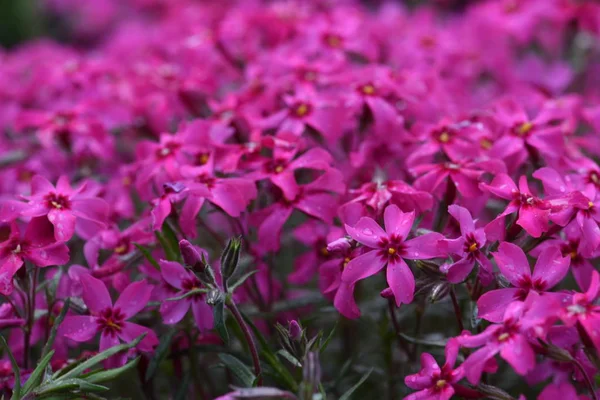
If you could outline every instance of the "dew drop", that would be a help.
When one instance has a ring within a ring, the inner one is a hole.
[[[373,235],[373,231],[369,228],[365,228],[364,230],[363,228],[363,233],[366,235]]]

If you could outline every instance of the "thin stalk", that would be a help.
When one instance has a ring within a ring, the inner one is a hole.
[[[593,399],[594,400],[598,400],[598,397],[597,397],[595,388],[593,383],[582,364],[578,361],[575,359],[573,359],[573,363],[579,370],[583,376],[589,391]]]
[[[230,296],[227,301],[227,305],[240,328],[241,329],[250,351],[253,362],[254,370],[255,374],[258,379],[257,385],[262,386],[263,382],[261,368],[257,348],[249,328],[242,316],[234,300]]]
[[[27,289],[28,289],[27,310],[27,326],[24,337],[24,366],[26,369],[29,368],[29,364],[31,349],[31,335],[33,327],[35,315],[36,297],[36,292],[39,270],[37,267],[34,267],[32,281]]]
[[[393,299],[388,299],[388,308],[390,316],[391,321],[398,341],[399,346],[404,353],[409,357],[411,353],[408,344],[405,340],[400,334],[401,333],[401,329],[396,317]]]
[[[454,287],[451,287],[450,291],[450,295],[454,309],[458,325],[460,331],[459,333],[463,331],[464,327],[462,319],[462,313],[455,294]]]

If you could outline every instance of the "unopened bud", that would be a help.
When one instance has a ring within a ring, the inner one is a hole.
[[[207,295],[206,299],[206,303],[211,306],[223,301],[223,293],[218,289],[212,289]]]
[[[327,245],[327,251],[332,252],[338,251],[342,252],[347,250],[351,248],[351,244],[349,239],[344,237],[339,239],[335,240]]]
[[[388,299],[393,299],[394,297],[394,295],[391,289],[391,288],[388,287],[380,292],[380,296],[383,298]]]
[[[213,287],[217,286],[213,270],[207,262],[203,255],[187,240],[184,239],[179,242],[180,251],[185,264],[191,269],[201,282],[207,286]]]
[[[230,238],[221,256],[221,269],[224,281],[225,280],[232,276],[235,272],[238,266],[240,257],[241,249],[241,237]]]
[[[447,282],[442,282],[434,285],[431,290],[429,296],[429,300],[433,303],[437,302],[449,294],[450,286]]]
[[[288,327],[289,335],[292,340],[298,341],[301,339],[302,335],[302,329],[298,322],[294,320],[290,320],[289,323]]]

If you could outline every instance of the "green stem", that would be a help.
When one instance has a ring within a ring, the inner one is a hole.
[[[236,321],[241,329],[250,351],[253,362],[254,370],[255,374],[258,379],[257,385],[261,387],[263,383],[261,369],[257,348],[249,328],[242,316],[233,298],[229,296],[227,300],[227,305]]]

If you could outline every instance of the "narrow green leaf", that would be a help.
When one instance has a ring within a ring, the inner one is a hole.
[[[145,377],[146,382],[150,380],[168,353],[171,342],[176,332],[175,330],[171,330],[162,336],[153,356],[148,366]]]
[[[407,335],[403,333],[399,333],[399,336],[411,343],[416,344],[434,347],[438,347],[445,348],[447,340],[432,341],[428,340],[417,339]]]
[[[325,341],[322,342],[319,349],[320,352],[324,352],[328,346],[331,340],[332,339],[337,328],[338,321],[337,320],[334,326],[325,340]]]
[[[42,381],[46,368],[51,360],[55,352],[56,351],[52,350],[41,359],[34,371],[33,371],[23,387],[22,391],[22,395],[25,395],[31,392],[35,387],[39,386]]]
[[[174,398],[174,400],[184,400],[188,398],[188,389],[190,384],[191,378],[191,373],[188,371],[184,376],[179,389],[176,394]]]
[[[130,349],[138,345],[141,340],[145,337],[145,333],[129,343],[126,343],[114,346],[92,357],[79,365],[62,376],[60,380],[65,380],[71,378],[77,377],[78,376],[88,369],[94,366],[116,354]]]
[[[179,250],[177,237],[170,227],[166,221],[163,224],[161,232],[155,230],[155,235],[160,243],[164,251],[166,258],[171,261],[178,261],[179,257]]]
[[[194,295],[203,293],[207,293],[211,290],[200,288],[196,288],[182,295],[177,297],[169,298],[165,299],[165,301],[176,301],[181,300]]]
[[[247,324],[252,330],[261,347],[260,354],[273,369],[275,373],[280,380],[282,385],[284,385],[293,392],[297,392],[298,388],[296,381],[289,371],[276,356],[270,347],[267,341],[252,321],[247,316],[242,313],[243,318]]]
[[[227,368],[240,380],[245,387],[252,387],[254,380],[255,382],[256,377],[247,366],[235,357],[225,353],[223,353],[218,355],[220,360],[224,363]]]
[[[350,400],[352,395],[368,378],[374,369],[372,368],[364,374],[358,382],[342,395],[339,399],[340,400]]]
[[[136,243],[134,243],[135,246],[143,255],[156,270],[160,272],[160,266],[158,262],[156,260],[151,254],[151,253],[148,249],[143,246]]]
[[[228,282],[228,289],[229,293],[233,293],[235,289],[244,283],[247,279],[253,275],[258,272],[258,270],[254,270],[244,274],[238,279],[233,283],[229,283],[229,281]],[[231,280],[235,279],[235,276],[233,276],[228,280]]]
[[[63,392],[68,392],[77,391],[85,393],[88,392],[104,392],[109,390],[109,388],[105,386],[93,384],[82,379],[74,378],[63,379],[46,384],[39,387],[33,392],[36,396],[36,398],[42,397]]]
[[[215,329],[223,341],[227,344],[229,343],[229,336],[225,322],[225,314],[224,301],[222,300],[214,304],[213,309],[214,325]]]
[[[293,365],[297,367],[302,367],[302,365],[299,360],[286,350],[284,349],[280,349],[282,350],[277,351],[276,355],[277,354],[281,356],[291,363]]]
[[[89,374],[82,375],[82,379],[84,379],[88,382],[94,384],[102,383],[111,381],[115,379],[126,372],[136,367],[141,357],[137,357],[137,358],[120,367],[107,370],[99,370]]]
[[[71,302],[70,298],[66,298],[64,302],[63,306],[59,314],[55,320],[51,329],[48,340],[44,346],[42,353],[42,357],[45,357],[51,350],[55,340],[59,326],[61,325],[70,307]]]
[[[5,336],[0,335],[0,343],[6,352],[10,360],[14,376],[14,380],[13,395],[11,399],[17,400],[21,398],[21,384],[20,369],[4,337]]]

